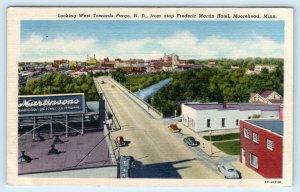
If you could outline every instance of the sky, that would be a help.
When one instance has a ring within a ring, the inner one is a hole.
[[[133,58],[140,59],[158,59],[162,57],[164,53],[169,54],[174,53],[178,54],[181,59],[206,59],[229,58],[264,57],[278,57],[283,58],[284,40],[284,21],[118,21],[114,20],[108,21],[37,21],[33,20],[27,21],[25,20],[21,22],[21,56],[20,61],[52,61],[56,59],[64,59],[80,61],[86,60],[87,56],[93,57],[95,53],[96,59],[101,59],[108,57],[112,59],[116,58],[127,59]]]

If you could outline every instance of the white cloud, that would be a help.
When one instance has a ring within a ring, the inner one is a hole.
[[[23,60],[30,59],[45,60],[51,58],[50,60],[53,60],[53,58],[67,58],[69,56],[82,57],[85,52],[90,49],[96,43],[95,39],[90,38],[86,39],[76,38],[57,38],[53,39],[34,34],[33,34],[27,39],[21,43],[21,56]]]
[[[204,59],[225,57],[232,58],[255,57],[283,57],[283,44],[277,42],[269,38],[253,34],[246,39],[232,39],[213,35],[209,36],[204,39],[198,39],[195,35],[188,31],[181,31],[173,34],[172,36],[164,38],[153,38],[137,39],[129,41],[114,41],[114,52],[117,55],[122,58],[136,58],[153,59],[160,58],[164,52],[169,53],[177,53],[181,58],[188,59],[192,58],[197,59]],[[113,48],[108,48],[112,50]]]
[[[87,54],[96,54],[96,58],[101,59],[105,57],[114,58],[118,57],[124,59],[134,58],[151,59],[157,59],[162,57],[163,53],[177,53],[181,58],[188,59],[205,59],[225,57],[230,58],[257,57],[283,57],[283,44],[275,41],[267,37],[260,36],[255,34],[250,35],[247,39],[240,39],[217,36],[211,35],[201,40],[189,31],[179,31],[168,37],[146,38],[127,40],[110,40],[108,44],[101,43],[92,38],[85,39],[79,38],[63,38],[49,39],[34,34],[31,36],[21,44],[22,60],[49,60],[65,58],[71,60],[84,60]]]

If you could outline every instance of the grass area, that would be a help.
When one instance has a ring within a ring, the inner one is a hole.
[[[219,135],[211,136],[212,141],[222,141],[226,140],[239,139],[240,137],[240,133],[231,133],[229,134]],[[203,138],[207,140],[208,141],[210,141],[210,136],[204,136]]]
[[[222,151],[228,154],[229,155],[239,155],[240,153],[240,141],[229,141],[225,142],[213,143],[214,147],[215,146]]]

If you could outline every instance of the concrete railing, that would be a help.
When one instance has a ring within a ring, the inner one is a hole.
[[[110,132],[108,130],[106,125],[104,123],[104,134],[106,138],[106,142],[108,146],[109,151],[109,155],[111,160],[114,164],[117,164],[118,154],[116,153],[115,152],[113,148],[112,142],[110,141],[112,141],[110,137]]]
[[[139,102],[137,103],[146,110],[152,110],[159,118],[163,118],[163,113],[162,113],[156,109],[148,103],[141,99],[135,95],[129,90],[124,86],[112,78],[109,79],[115,84],[115,85],[121,89],[123,89],[126,94],[130,97]]]
[[[104,100],[105,100],[105,104],[107,108],[108,106],[108,109],[112,115],[112,119],[115,124],[117,129],[121,129],[120,123],[119,122],[107,98],[98,81],[95,77],[94,79],[93,77],[94,83],[98,92],[99,96],[101,96],[100,93],[101,93]]]

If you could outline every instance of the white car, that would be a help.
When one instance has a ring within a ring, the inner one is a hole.
[[[241,175],[239,171],[232,165],[228,163],[229,164],[224,164],[218,165],[218,170],[223,174],[226,179],[240,179],[241,177]]]

